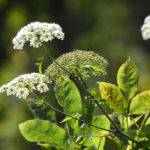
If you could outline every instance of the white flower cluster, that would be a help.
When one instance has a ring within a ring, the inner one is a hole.
[[[144,23],[141,28],[142,34],[143,39],[146,40],[150,39],[150,15],[148,16],[144,19]]]
[[[30,93],[31,92],[35,91],[39,91],[41,93],[49,91],[48,84],[49,83],[51,82],[48,77],[47,77],[44,75],[42,75],[38,73],[29,73],[31,74],[27,74],[21,75],[17,77],[10,82],[0,87],[0,93],[2,93],[6,92],[7,96],[12,95],[17,95],[15,96],[19,98],[19,99],[23,98],[21,99],[26,99]]]
[[[49,23],[33,22],[24,27],[18,32],[16,36],[13,40],[14,49],[23,49],[24,44],[27,42],[31,43],[30,44],[30,46],[37,48],[42,45],[41,44],[42,42],[46,42],[51,41],[55,38],[62,40],[64,39],[64,34],[61,27],[58,24],[52,23],[51,24]]]

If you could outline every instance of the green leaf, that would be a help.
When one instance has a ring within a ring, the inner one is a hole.
[[[73,115],[71,115],[72,117],[68,116],[64,118],[60,123],[68,122],[67,121],[72,120],[72,119],[75,120],[74,118],[76,118],[79,119],[81,115],[80,114],[73,114]],[[73,119],[72,117],[74,117]]]
[[[94,111],[94,103],[91,99],[88,99],[84,100],[82,107],[82,114],[83,118],[88,125],[90,125],[92,121],[92,116],[94,115],[92,115]]]
[[[67,65],[67,68],[74,69],[78,69],[78,66],[75,64],[70,64],[72,65]]]
[[[44,143],[37,143],[39,144],[36,144],[40,146],[42,150],[57,150],[57,147],[56,149],[55,145]]]
[[[44,61],[45,57],[43,56],[38,58],[37,59],[37,60],[42,61]]]
[[[88,71],[89,74],[96,76],[96,72],[94,71],[102,72],[100,73],[104,74],[104,71],[101,69],[93,65],[89,64],[82,64],[80,67],[80,68],[85,70]]]
[[[80,94],[78,89],[74,83],[74,82],[67,78],[68,79],[61,80],[63,79],[59,79],[56,83],[55,88],[55,94],[59,104],[63,107],[66,113],[70,114],[77,113],[81,113],[82,103]]]
[[[43,62],[39,62],[41,63],[36,63],[34,64],[38,66],[39,73],[42,75],[42,66]]]
[[[87,142],[87,146],[92,146],[92,144],[95,148],[96,149],[97,149],[99,144],[100,138],[100,136],[104,136],[104,135],[108,134],[108,131],[101,130],[93,127],[86,127],[86,133],[90,134],[91,138],[91,141]],[[108,119],[107,120],[106,116],[102,115],[101,116],[97,116],[93,117],[93,119],[92,124],[93,124],[100,127],[107,129],[110,129],[110,123]],[[103,148],[105,144],[105,138],[102,138],[102,140],[100,146],[98,150],[103,150]]]
[[[45,97],[41,98],[43,99],[37,99],[35,100],[35,104],[40,104],[38,105],[43,104]]]
[[[20,124],[19,127],[20,130],[22,134],[25,138],[27,140],[31,142],[42,142],[52,144],[54,144],[60,147],[65,150],[69,149],[68,148],[67,140],[66,138],[66,134],[65,130],[54,124],[48,121],[37,119],[33,119],[35,120],[29,120],[25,122]]]
[[[43,101],[35,99],[29,99],[28,101],[28,105],[29,109],[32,113],[35,119],[36,118],[44,120],[48,120],[52,122],[55,122],[56,121],[55,114],[54,110],[50,109],[48,106],[41,102],[43,102]]]
[[[107,145],[109,149],[113,146],[113,147],[116,147],[116,149],[119,149],[119,150],[128,150],[126,149],[126,145],[117,136],[108,136],[109,140],[112,142],[109,142],[109,143],[112,143],[110,145]],[[118,146],[116,147],[116,145]],[[118,148],[117,148],[118,147]]]
[[[122,91],[128,101],[132,99],[132,98],[135,94],[137,92],[138,86],[138,71],[136,66],[133,61],[130,58],[119,68],[117,76],[117,82],[119,87]]]
[[[103,73],[105,72],[101,69],[93,65],[89,64],[83,64],[79,67],[84,68],[92,68],[92,69]]]
[[[117,112],[124,112],[125,108],[127,107],[127,103],[122,93],[118,87],[113,84],[104,82],[98,82],[100,91],[101,97],[107,101],[112,109]]]
[[[39,72],[42,76],[42,64],[44,63],[41,62],[38,69],[39,69]]]
[[[146,91],[145,91],[135,96],[132,100],[130,106],[130,113],[133,114],[143,114],[147,112],[150,108],[150,90]]]

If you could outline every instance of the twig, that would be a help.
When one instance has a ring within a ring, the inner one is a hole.
[[[102,138],[100,138],[100,139],[97,150],[99,150],[100,145],[102,140]]]
[[[99,138],[107,137],[113,135],[117,133],[117,131],[113,131],[115,132],[112,132],[108,134],[101,136],[93,136],[96,137],[101,137]]]
[[[48,106],[50,108],[60,113],[70,117],[81,122],[85,123],[85,121],[81,119],[79,119],[75,117],[74,117],[71,115],[65,113],[60,110],[57,109],[50,105],[45,102],[43,103]],[[95,125],[91,124],[90,126],[94,127],[98,129],[105,130],[105,131],[114,132],[116,130],[111,130],[99,127]]]
[[[57,112],[58,112],[66,116],[70,117],[83,123],[86,123],[84,120],[76,118],[77,117],[74,117],[71,115],[65,113],[60,110],[59,110],[56,108],[50,105],[44,101],[43,100],[43,104],[44,104],[50,108],[56,111]],[[96,128],[99,129],[111,132],[114,132],[116,130],[112,130],[99,127],[95,125],[91,124],[91,126]],[[32,92],[31,95],[32,93],[32,97],[33,96],[37,99],[42,99],[36,95],[36,94]]]
[[[113,121],[105,111],[101,105],[99,104],[97,100],[94,100],[94,101],[100,109],[105,115],[111,123],[118,133],[119,133],[126,137],[130,140],[136,143],[138,143],[138,142],[125,133],[119,129]],[[86,89],[88,89],[90,89],[88,87],[82,78],[82,76],[79,76],[82,82]],[[93,99],[93,97],[88,91],[88,90],[87,91],[88,93],[91,98]],[[79,75],[79,72],[78,73]]]
[[[142,131],[143,128],[146,122],[150,116],[150,111],[148,111],[145,115],[145,116],[139,130],[139,132]]]

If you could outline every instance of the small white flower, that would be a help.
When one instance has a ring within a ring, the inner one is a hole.
[[[7,96],[11,95],[15,95],[16,93],[16,88],[13,86],[12,86],[8,88],[6,92]]]
[[[32,46],[36,48],[38,48],[42,45],[41,44],[40,40],[36,37],[35,37],[31,40],[30,41],[30,46]]]
[[[49,91],[49,89],[46,83],[41,83],[37,85],[37,91],[39,91],[41,93]]]
[[[0,93],[4,93],[8,88],[7,84],[6,84],[0,87]]]
[[[22,89],[18,89],[16,94],[16,98],[17,96],[19,99],[23,98],[21,99],[26,99],[27,98],[29,94],[29,90],[26,88],[20,88]]]
[[[150,23],[150,15],[148,16],[144,19],[144,23],[147,24],[145,23]]]
[[[53,32],[53,35],[57,38],[63,40],[64,39],[64,35],[63,35],[62,31],[57,30]]]
[[[19,82],[15,84],[16,88],[24,88],[25,87],[24,83],[19,81]]]
[[[50,23],[33,22],[24,27],[17,33],[16,37],[12,41],[14,49],[23,49],[25,43],[28,42],[30,43],[30,46],[32,46],[36,48],[40,47],[42,42],[46,42],[51,41],[55,38],[53,37],[63,40],[64,38],[64,34],[61,27],[58,24]]]
[[[28,80],[24,82],[25,87],[27,88],[32,92],[33,90],[37,90],[36,89],[33,82],[31,81],[33,80]]]
[[[142,36],[144,40],[146,40],[150,39],[150,15],[148,16],[144,19],[144,23],[141,28]]]
[[[42,34],[42,36],[40,38],[41,41],[44,42],[52,41],[54,38],[50,33],[46,33]]]

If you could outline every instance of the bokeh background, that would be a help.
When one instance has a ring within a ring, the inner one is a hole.
[[[138,67],[140,76],[139,83],[139,92],[145,90],[150,89],[150,41],[146,41],[142,40],[140,28],[145,17],[150,14],[150,0],[73,0],[0,0],[0,85],[8,82],[15,77],[21,74],[32,72],[37,72],[38,68],[35,64],[38,58],[44,55],[42,48],[36,49],[28,47],[21,51],[17,51],[13,50],[12,39],[20,28],[29,23],[34,21],[49,22],[54,22],[61,25],[65,33],[65,41],[60,41],[56,40],[46,45],[47,48],[55,58],[66,52],[76,49],[87,50],[92,50],[103,56],[109,61],[108,74],[105,80],[116,84],[116,76],[119,66],[130,56]],[[26,149],[35,150],[41,149],[33,143],[28,143],[21,135],[17,126],[20,123],[28,119],[33,118],[25,102],[14,97],[8,97],[4,94],[0,94],[0,150],[28,150]],[[47,60],[43,66],[43,71],[51,61],[51,60]],[[95,80],[90,81],[91,86],[96,86]]]

